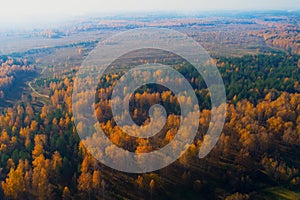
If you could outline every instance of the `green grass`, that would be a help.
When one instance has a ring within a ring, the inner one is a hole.
[[[281,187],[271,187],[273,188],[268,188],[264,190],[267,193],[275,199],[278,200],[295,200],[300,199],[300,192],[291,191],[291,190]]]

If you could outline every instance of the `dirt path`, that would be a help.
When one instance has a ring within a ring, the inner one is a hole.
[[[34,81],[36,81],[36,79],[35,79],[32,81],[28,82],[28,85],[34,93],[41,97],[50,98],[49,95],[42,94],[37,91],[36,90],[36,89],[32,87],[31,83]]]
[[[49,95],[42,94],[37,91],[35,90],[37,89],[33,88],[31,84],[32,84],[33,81],[34,83],[37,79],[35,77],[35,79],[27,83],[27,84],[35,94],[41,97],[50,98]],[[47,68],[46,66],[41,72],[40,75],[42,75]]]

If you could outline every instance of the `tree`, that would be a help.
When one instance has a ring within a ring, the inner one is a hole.
[[[81,174],[78,179],[78,188],[79,190],[87,193],[89,200],[91,197],[91,193],[93,186],[93,177],[91,173],[90,174],[89,169],[91,166],[91,162],[89,156],[85,156],[85,157],[82,163],[81,168]]]
[[[143,177],[139,175],[137,179],[136,178],[136,182],[139,188],[143,188]]]
[[[149,185],[150,186],[151,198],[152,200],[152,195],[155,184],[155,182],[152,178]]]
[[[32,184],[33,189],[39,200],[40,199],[46,199],[52,196],[52,190],[51,185],[49,181],[48,173],[51,171],[51,167],[50,160],[46,159],[45,158],[43,154],[42,154],[37,157],[36,157],[32,163],[33,163],[33,167]]]
[[[16,169],[12,168],[11,168],[7,178],[6,177],[5,182],[2,182],[2,186],[4,193],[4,195],[8,198],[18,199],[22,199],[24,196],[25,190],[26,190],[25,186],[24,171],[24,161],[20,160],[17,168]]]
[[[35,158],[39,156],[44,153],[44,149],[43,146],[46,142],[46,135],[35,135],[34,140],[35,144],[34,148],[32,152],[32,157]]]
[[[99,170],[95,170],[93,173],[92,178],[92,186],[96,197],[97,197],[99,193],[98,192],[101,188],[101,172]]]
[[[65,200],[71,200],[72,198],[71,193],[68,187],[66,185],[63,190],[62,199]]]
[[[59,152],[57,151],[56,150],[52,156],[52,166],[55,171],[57,168],[58,167],[62,167],[62,158]]]
[[[225,200],[248,200],[249,199],[249,195],[245,194],[243,194],[236,192],[238,193],[235,193],[231,195],[226,197]]]

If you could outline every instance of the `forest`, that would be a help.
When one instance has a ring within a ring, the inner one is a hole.
[[[11,89],[13,85],[15,87],[16,82],[23,76],[27,76],[34,75],[35,73],[35,69],[34,65],[27,64],[27,60],[25,59],[19,59],[21,58],[14,59],[10,57],[8,57],[2,56],[4,57],[0,57],[0,62],[1,66],[0,71],[0,98],[2,101],[5,97],[5,95],[6,91]]]
[[[72,93],[74,81],[74,74],[79,68],[71,69],[69,73],[65,73],[35,80],[35,84],[47,88],[49,92],[49,99],[42,105],[36,103],[37,99],[30,95],[22,95],[22,102],[4,109],[0,116],[0,172],[1,188],[0,195],[7,199],[206,199],[224,199],[228,200],[243,199],[300,199],[300,163],[298,157],[300,153],[300,72],[300,56],[280,53],[265,55],[247,55],[240,57],[215,57],[215,61],[224,81],[227,96],[226,121],[219,141],[206,158],[198,159],[198,152],[209,125],[211,113],[210,96],[203,79],[184,63],[175,63],[175,67],[192,85],[197,96],[201,111],[197,136],[186,153],[171,165],[160,170],[143,174],[129,174],[109,168],[97,161],[87,150],[77,133],[72,112]],[[95,112],[99,122],[107,137],[116,145],[138,153],[150,152],[170,142],[176,134],[180,121],[178,110],[178,101],[172,92],[154,85],[148,85],[137,90],[130,100],[133,102],[130,115],[137,124],[147,123],[149,106],[158,103],[163,104],[167,111],[174,109],[168,115],[167,121],[161,134],[154,138],[138,139],[130,137],[116,126],[108,100],[116,82],[125,72],[121,71],[117,72],[112,71],[100,80],[95,97],[96,101]],[[13,74],[21,70],[29,72],[35,68],[24,60],[15,61],[9,57],[1,59],[3,67]],[[3,84],[8,85],[6,80],[13,76],[3,76]]]

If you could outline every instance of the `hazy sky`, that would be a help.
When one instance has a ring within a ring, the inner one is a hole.
[[[90,13],[88,12],[97,12],[140,11],[183,11],[187,12],[193,10],[238,10],[284,9],[286,10],[293,9],[300,9],[300,0],[1,0],[0,23],[14,22],[25,23],[29,21],[37,21],[46,19],[51,20],[56,20],[65,16],[71,16]]]

